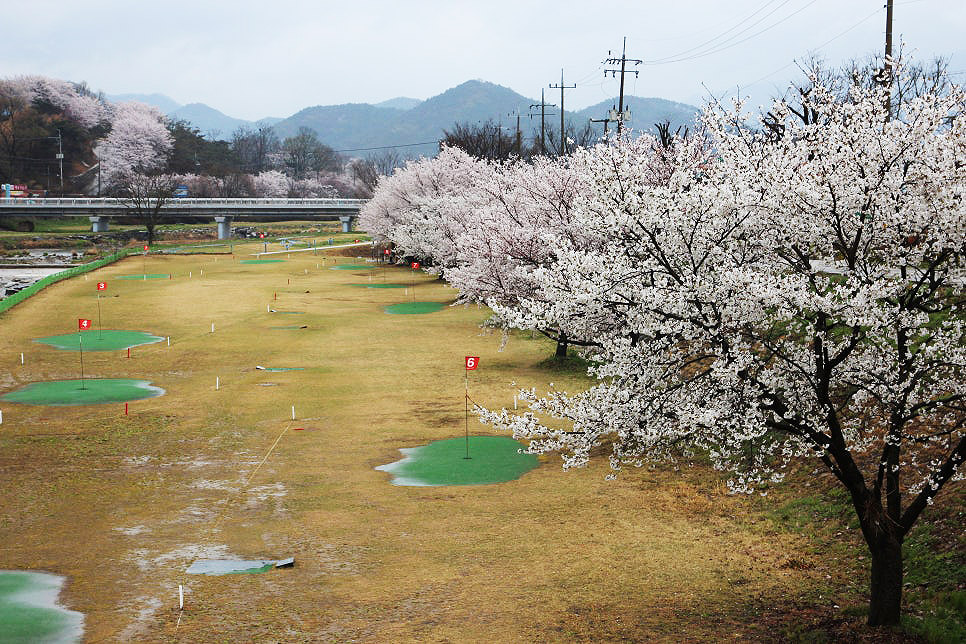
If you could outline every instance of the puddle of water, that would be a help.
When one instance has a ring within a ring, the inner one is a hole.
[[[69,610],[58,604],[57,600],[64,583],[64,578],[55,574],[23,571],[0,571],[0,639],[4,642],[42,642],[56,644],[80,642],[82,637],[84,617],[80,612]]]
[[[190,574],[220,575],[229,574],[254,574],[266,572],[275,566],[277,560],[246,560],[200,559],[192,563],[186,572]]]

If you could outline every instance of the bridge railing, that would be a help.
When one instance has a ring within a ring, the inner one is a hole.
[[[355,209],[359,208],[367,201],[362,199],[316,198],[170,198],[165,201],[164,207],[185,208],[229,208],[236,207],[257,208],[261,207],[270,208],[309,208],[313,207]],[[5,207],[44,208],[109,208],[116,209],[130,204],[130,200],[119,198],[0,198],[0,204]]]

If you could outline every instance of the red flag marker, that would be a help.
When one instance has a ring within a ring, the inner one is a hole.
[[[129,359],[131,357],[130,348],[128,348],[127,351],[127,358]]]
[[[128,414],[128,403],[125,403],[125,412],[124,412],[127,417]]]
[[[149,246],[148,245],[144,245],[143,248],[144,251],[148,251],[149,250]]]
[[[78,319],[78,330],[89,330],[91,327],[91,319]]]
[[[411,268],[414,270],[418,270],[420,267],[420,263],[418,262],[412,262],[411,264]]]
[[[391,251],[389,250],[391,249],[385,249],[384,252],[385,255],[389,255]]]
[[[479,356],[465,356],[465,367],[467,371],[472,370],[476,370],[478,366],[479,360]]]
[[[96,290],[101,291],[102,291],[106,290],[107,286],[106,282],[98,282],[96,286]]]

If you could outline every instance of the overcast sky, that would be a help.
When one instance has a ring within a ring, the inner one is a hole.
[[[180,103],[203,102],[236,118],[286,117],[307,106],[354,102],[377,102],[399,96],[427,99],[469,79],[488,80],[536,99],[546,87],[549,102],[559,102],[559,90],[549,90],[564,68],[564,83],[579,85],[566,93],[566,108],[581,108],[617,96],[617,81],[603,75],[608,49],[619,55],[622,38],[627,37],[627,57],[645,59],[638,78],[628,77],[626,92],[701,105],[709,90],[718,95],[738,88],[759,104],[799,75],[795,63],[817,53],[833,64],[883,51],[886,0],[655,0],[594,2],[565,0],[466,1],[394,0],[167,0],[161,1],[117,0],[34,0],[29,3],[1,0],[19,9],[3,11],[5,25],[0,43],[0,76],[39,74],[84,82],[107,93],[162,93]],[[919,60],[946,55],[958,81],[966,80],[966,0],[895,0],[894,33]]]

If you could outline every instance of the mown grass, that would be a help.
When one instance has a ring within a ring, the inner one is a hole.
[[[728,496],[720,475],[704,467],[629,470],[610,482],[605,457],[580,470],[563,472],[557,457],[542,457],[540,467],[505,485],[401,487],[373,467],[399,459],[399,449],[463,435],[464,355],[481,356],[480,368],[469,376],[470,395],[484,406],[512,406],[511,381],[576,391],[588,385],[580,364],[554,368],[552,342],[514,333],[502,352],[500,335],[478,329],[489,313],[474,306],[452,306],[428,315],[385,315],[385,306],[413,299],[401,290],[357,288],[368,280],[368,270],[330,270],[332,262],[361,263],[350,249],[336,260],[299,252],[280,264],[242,265],[238,260],[264,248],[252,242],[227,255],[137,257],[52,287],[0,316],[0,392],[30,381],[75,377],[74,357],[33,343],[30,339],[70,331],[95,308],[95,281],[108,281],[108,300],[102,300],[105,327],[146,330],[172,342],[85,358],[85,372],[98,377],[138,377],[165,388],[166,396],[132,403],[127,417],[121,404],[58,409],[5,404],[0,439],[0,568],[46,570],[69,576],[65,604],[84,613],[90,641],[657,641],[770,640],[775,606],[794,622],[801,607],[820,604],[837,591],[855,599],[864,576],[850,592],[829,557],[845,556],[816,547],[814,533],[795,518],[812,511],[802,505],[787,509],[795,530],[775,523],[764,500]],[[189,577],[183,572],[195,557],[219,554],[252,559],[295,555],[296,567],[253,576]],[[453,303],[456,292],[430,276],[416,275],[417,300]],[[145,260],[147,273],[171,273],[172,280],[124,281],[117,276],[141,272]],[[267,311],[301,310],[298,330],[272,330],[293,320]],[[412,280],[407,268],[387,268],[387,282]],[[254,366],[306,367],[304,371],[265,373]],[[177,611],[178,584],[187,588],[186,611]],[[470,430],[483,436],[497,433],[475,422]],[[843,568],[853,573],[864,567],[854,561]]]

